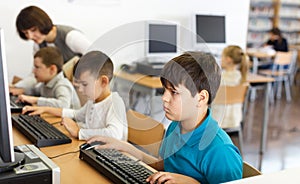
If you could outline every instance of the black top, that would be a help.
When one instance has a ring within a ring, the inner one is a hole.
[[[276,51],[288,52],[288,44],[286,39],[284,38],[283,37],[281,41],[277,40],[271,41],[273,40],[268,40],[267,43],[267,45],[270,45],[274,47],[272,48]]]

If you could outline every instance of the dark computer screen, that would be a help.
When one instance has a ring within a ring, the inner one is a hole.
[[[226,43],[226,39],[225,20],[225,16],[211,15],[195,15],[195,30],[197,35],[196,42],[199,43],[203,43],[203,41],[207,43]]]
[[[9,86],[7,78],[7,68],[5,55],[4,40],[4,34],[3,29],[0,28],[0,156],[2,160],[2,162],[15,162],[13,147],[12,131],[11,114],[10,110],[9,91],[8,86]]]
[[[176,53],[177,51],[177,25],[175,24],[151,24],[150,22],[148,29],[148,40],[149,38],[148,47],[148,52],[149,54],[154,53],[159,53],[163,54],[168,53]]]

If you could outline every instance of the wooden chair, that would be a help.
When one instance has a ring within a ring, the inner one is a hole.
[[[132,110],[128,110],[127,112],[128,130],[128,141],[152,155],[157,157],[158,155],[159,150],[164,134],[165,130],[163,124],[160,123],[150,117],[140,113]]]
[[[248,89],[249,85],[248,83],[244,83],[236,86],[220,86],[220,87],[213,102],[213,106],[214,104],[221,105],[228,105],[239,104],[243,104],[242,109],[242,119],[245,115],[246,109],[245,104],[246,100],[244,99],[248,99],[245,97],[248,96]],[[241,152],[242,152],[243,143],[242,128],[242,121],[238,126],[234,127],[229,127],[223,128],[221,124],[221,126],[231,137],[233,136],[237,136],[238,138],[238,142],[237,146],[238,146]]]
[[[295,50],[287,52],[277,52],[275,57],[274,62],[272,69],[266,70],[260,70],[259,73],[260,74],[275,78],[275,82],[273,88],[273,93],[274,95],[276,90],[276,95],[277,99],[281,99],[282,88],[282,84],[283,82],[285,87],[286,99],[287,101],[291,101],[291,92],[290,88],[293,83],[293,81],[295,73],[297,61],[297,58],[298,52]]]
[[[73,72],[74,66],[78,61],[80,58],[77,56],[75,56],[69,60],[63,65],[62,69],[66,77],[72,82],[73,78]]]
[[[15,84],[21,80],[22,80],[22,78],[18,76],[13,76],[12,83],[13,84]]]
[[[260,171],[248,163],[244,161],[243,162],[243,174],[242,178],[246,178],[255,176],[263,174],[260,172]]]

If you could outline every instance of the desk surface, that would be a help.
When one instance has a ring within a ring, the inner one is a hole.
[[[273,82],[274,80],[274,78],[270,77],[268,77],[261,75],[250,73],[249,73],[247,77],[247,81],[250,83],[264,83]]]
[[[267,50],[263,51],[262,49],[248,48],[247,51],[246,51],[249,56],[260,58],[271,58],[275,56],[276,55],[276,51],[269,50],[269,51]]]
[[[288,169],[277,172],[265,174],[257,176],[247,178],[230,182],[227,183],[230,184],[249,184],[247,183],[256,184],[264,184],[268,183],[279,184],[285,183],[294,184],[298,184],[300,183],[300,179],[299,175],[300,171],[300,168],[290,168],[292,169]]]
[[[162,88],[162,85],[159,77],[155,77],[147,76],[142,74],[136,73],[133,74],[122,71],[118,71],[120,72],[115,73],[115,77],[116,77],[142,85],[143,85],[150,88]],[[272,82],[275,80],[272,78],[261,75],[249,73],[247,79],[248,82],[251,83],[261,83]]]
[[[60,167],[61,183],[64,184],[79,183],[77,184],[86,183],[99,183],[104,184],[112,182],[103,176],[92,167],[83,161],[79,159],[79,152],[75,153],[64,155],[51,160]],[[46,156],[50,157],[58,155],[64,153],[79,150],[79,146],[85,141],[81,141],[72,138],[72,143],[54,146],[39,148]],[[32,144],[26,137],[13,127],[14,145]],[[56,118],[48,116],[43,117],[49,122],[56,122],[60,120],[60,118]],[[55,126],[64,133],[67,135],[69,134],[67,132],[62,125],[56,124]]]
[[[118,78],[133,82],[133,83],[145,86],[151,88],[156,88],[154,89],[162,88],[162,86],[160,81],[160,77],[157,76],[153,76],[155,77],[145,75],[138,73],[130,73],[122,71],[119,71],[115,73],[114,76]]]

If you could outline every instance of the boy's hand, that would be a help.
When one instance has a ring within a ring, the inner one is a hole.
[[[26,102],[32,104],[36,104],[38,99],[38,97],[25,95],[19,95],[18,98],[18,100],[22,102]]]
[[[89,144],[96,141],[104,143],[96,146],[95,149],[114,149],[122,151],[129,152],[129,151],[125,149],[129,147],[127,142],[123,141],[110,137],[98,136],[94,136],[87,140],[87,144],[88,142]]]
[[[146,179],[147,182],[150,182],[150,184],[163,184],[161,183],[168,184],[170,183],[175,184],[182,184],[186,183],[195,184],[199,184],[199,182],[192,178],[184,175],[174,173],[166,172],[157,172],[153,174]]]
[[[64,126],[73,137],[78,138],[79,131],[80,129],[77,123],[71,119],[69,118],[63,118],[61,124],[64,125]]]
[[[23,114],[29,113],[27,114],[29,115],[39,115],[47,111],[44,109],[47,107],[32,106],[25,106],[24,108],[23,106],[22,113]]]

